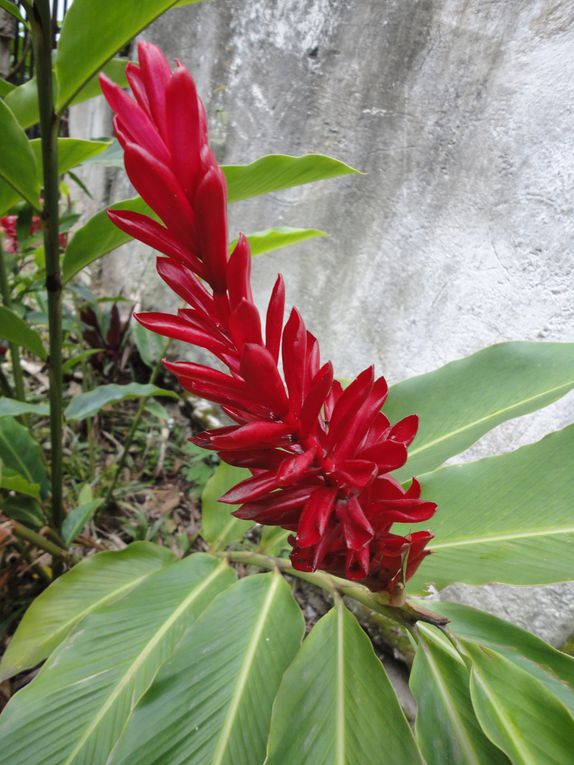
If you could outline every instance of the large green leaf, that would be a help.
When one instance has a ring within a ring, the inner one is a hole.
[[[290,157],[283,155],[268,155],[248,165],[221,166],[227,178],[229,203],[236,201],[301,184],[322,180],[337,176],[358,172],[338,160],[321,155],[305,155],[301,157]],[[104,209],[90,219],[84,226],[77,230],[66,251],[63,264],[63,281],[67,282],[84,267],[131,240],[129,236],[112,224]],[[250,235],[257,254],[324,233],[313,229],[296,229],[278,228]],[[128,210],[154,216],[150,209],[139,196],[115,203],[108,209]]]
[[[0,78],[0,98],[5,98],[16,86],[2,78]]]
[[[4,306],[0,306],[0,337],[26,349],[37,355],[42,359],[46,359],[47,354],[39,334],[14,312]]]
[[[93,611],[122,597],[157,571],[176,560],[175,555],[166,549],[147,542],[135,542],[122,551],[102,552],[84,559],[69,571],[57,579],[35,599],[25,614],[0,663],[0,681],[34,666],[45,659],[65,638],[80,621]]]
[[[41,487],[43,494],[47,489],[48,481],[41,448],[26,428],[11,417],[1,417],[0,422],[0,460],[3,465],[21,475],[31,484],[37,484]]]
[[[0,154],[0,178],[20,196],[27,200],[34,207],[39,210],[40,204],[39,196],[40,190],[36,161],[26,134],[7,104],[7,101],[0,101],[0,139],[2,147]]]
[[[63,111],[76,95],[95,74],[103,67],[108,60],[164,12],[176,4],[178,0],[124,0],[120,3],[95,3],[91,0],[75,0],[66,15],[60,36],[55,68],[59,85],[58,91],[57,108],[59,112]]]
[[[507,420],[529,413],[554,402],[574,387],[574,344],[556,343],[512,342],[492,346],[466,358],[451,363],[431,373],[409,379],[392,387],[384,411],[392,422],[414,413],[420,416],[420,430],[411,448],[407,465],[395,474],[402,480],[435,469],[447,459],[465,450],[492,428]]]
[[[423,497],[438,502],[438,509],[434,517],[424,524],[436,535],[430,546],[434,554],[427,558],[411,582],[412,588],[433,582],[439,589],[453,582],[476,584],[495,582],[521,585],[540,584],[572,580],[574,576],[574,523],[570,482],[574,469],[574,425],[552,434],[538,442],[509,453],[462,465],[447,467],[422,476]]]
[[[440,601],[420,601],[421,605],[445,616],[450,620],[448,627],[453,634],[467,641],[481,644],[493,649],[529,672],[544,684],[574,713],[574,659],[553,647],[533,634],[483,611],[459,604]]]
[[[202,553],[197,553],[155,573],[120,601],[92,612],[51,656],[33,681],[13,697],[0,718],[0,749],[7,762],[40,765],[103,765],[127,722],[134,706],[153,681],[158,670],[171,655],[184,633],[217,594],[232,583],[235,577],[232,569],[224,563]]]
[[[0,398],[0,417],[8,416],[13,417],[18,417],[23,414],[34,414],[40,416],[45,416],[49,415],[49,405],[47,404],[23,402],[15,399],[5,398]]]
[[[482,731],[474,713],[469,693],[469,672],[463,660],[444,636],[434,628],[418,624],[419,641],[409,682],[417,703],[417,710],[415,731],[417,740],[427,765],[494,765],[508,763],[506,756],[492,744]]]
[[[371,642],[342,602],[338,601],[337,606],[317,622],[294,661],[284,675],[273,710],[266,765],[285,765],[289,763],[337,765],[362,765],[381,762],[382,752],[386,761],[395,765],[416,765],[422,761],[408,724],[384,669],[374,652]]]
[[[493,650],[468,643],[464,645],[472,662],[470,688],[474,709],[481,726],[490,739],[508,755],[514,765],[565,765],[571,762],[574,749],[574,718],[562,704],[546,687],[527,672]]]
[[[160,671],[153,685],[138,705],[109,763],[148,765],[172,762],[184,762],[188,765],[233,763],[255,765],[263,764],[273,701],[283,674],[299,649],[304,632],[304,620],[287,584],[278,572],[245,578],[221,594],[186,634],[173,657]]]
[[[36,78],[33,78],[25,83],[11,90],[6,97],[6,102],[13,112],[19,124],[25,129],[37,123],[39,119]],[[127,82],[125,75],[125,70],[127,59],[118,58],[110,60],[103,69],[107,76],[120,85],[125,86]],[[94,75],[77,94],[71,103],[76,104],[101,95],[98,76]],[[57,86],[55,79],[53,84]]]
[[[304,229],[288,227],[275,227],[268,229],[252,233],[247,235],[252,255],[255,256],[280,249],[284,247],[303,242],[312,238],[319,238],[327,236],[326,232],[318,229]],[[232,250],[238,241],[235,240],[230,243],[230,250]]]
[[[296,186],[346,175],[359,173],[359,171],[344,163],[329,156],[318,154],[311,154],[296,156],[275,154],[264,156],[247,165],[228,165],[222,167],[227,180],[229,201],[234,202]]]
[[[103,407],[129,399],[156,396],[166,396],[174,398],[178,397],[175,392],[163,389],[151,384],[130,383],[128,384],[108,384],[99,386],[89,391],[75,396],[65,409],[65,418],[70,421],[78,421],[97,414]]]
[[[95,157],[110,144],[105,141],[95,141],[67,138],[58,138],[58,165],[59,173],[62,174],[91,157]],[[0,214],[8,210],[19,201],[20,196],[9,184],[0,180]],[[38,184],[41,185],[41,173],[42,163],[40,139],[32,139],[29,144],[36,161]]]
[[[218,501],[228,490],[252,474],[246,469],[235,467],[221,462],[207,482],[202,493],[202,529],[201,534],[212,550],[222,550],[230,544],[243,538],[244,534],[253,526],[254,522],[238,519],[231,514],[238,506],[225,504]]]

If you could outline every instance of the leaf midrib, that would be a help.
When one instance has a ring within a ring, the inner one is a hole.
[[[480,760],[477,756],[475,751],[469,738],[463,721],[457,710],[456,705],[448,693],[448,688],[445,684],[433,658],[431,650],[421,646],[428,663],[429,668],[435,680],[437,688],[445,704],[446,710],[455,730],[458,732],[459,741],[461,742],[466,753],[468,765],[481,765]]]
[[[221,765],[224,758],[247,682],[254,660],[257,649],[278,587],[282,579],[281,574],[275,573],[262,607],[253,634],[249,643],[242,668],[237,681],[214,754],[210,765]]]
[[[505,715],[503,710],[499,706],[496,698],[490,691],[476,667],[473,667],[471,671],[473,675],[475,683],[479,686],[491,705],[494,714],[506,731],[516,752],[521,757],[523,765],[540,765],[536,761],[531,759],[529,754],[519,743],[519,737],[520,733],[515,727],[510,719]]]
[[[344,663],[344,607],[342,599],[340,597],[337,604],[337,645],[336,668],[336,759],[337,765],[345,765],[345,691],[344,686],[345,682]]]
[[[429,546],[429,550],[441,550],[449,548],[463,547],[477,545],[534,538],[574,533],[574,526],[567,526],[533,531],[510,533],[504,533],[480,537],[462,538],[453,541],[434,544]]]
[[[169,630],[194,601],[219,575],[227,566],[227,562],[222,562],[201,584],[194,588],[149,640],[112,691],[78,742],[76,746],[61,765],[70,765],[81,751],[83,747],[113,704],[127,686],[135,674]]]
[[[451,431],[420,446],[409,451],[409,457],[410,459],[436,446],[441,443],[453,438],[480,425],[507,413],[527,405],[537,400],[574,386],[574,378],[566,383],[560,385],[519,401],[511,405],[504,407],[471,422],[461,427]]]

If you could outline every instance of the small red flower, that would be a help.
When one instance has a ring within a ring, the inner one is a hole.
[[[128,64],[127,75],[135,100],[104,76],[100,77],[104,93],[115,114],[115,132],[125,152],[125,167],[131,182],[162,222],[131,211],[108,211],[110,218],[120,229],[166,255],[157,260],[158,275],[189,305],[176,314],[140,313],[135,318],[149,330],[207,349],[227,367],[229,373],[191,362],[164,362],[188,391],[219,404],[236,424],[203,432],[191,440],[218,453],[225,462],[250,469],[252,476],[226,493],[221,501],[240,506],[235,516],[293,530],[291,559],[296,569],[311,571],[319,568],[365,582],[372,589],[389,591],[412,575],[426,554],[431,534],[425,531],[400,536],[390,532],[393,523],[415,524],[429,519],[437,505],[420,498],[420,486],[415,479],[406,491],[390,474],[406,463],[408,447],[416,435],[418,420],[414,415],[392,425],[381,411],[387,395],[387,382],[368,367],[345,389],[334,379],[331,362],[321,364],[318,341],[307,329],[300,314],[293,308],[284,324],[285,290],[281,275],[275,283],[264,318],[253,302],[250,279],[251,257],[248,240],[241,234],[233,252],[228,256],[226,180],[208,144],[206,114],[190,74],[179,62],[173,72],[160,49],[142,42],[138,47],[140,66]]]

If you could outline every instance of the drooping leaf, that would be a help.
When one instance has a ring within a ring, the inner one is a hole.
[[[320,238],[328,236],[326,232],[318,229],[306,229],[287,227],[275,227],[247,235],[252,255],[255,256],[274,251],[290,245],[297,244],[312,238]],[[230,245],[230,251],[235,247],[237,240],[233,240]]]
[[[314,182],[361,172],[344,163],[329,156],[318,154],[311,154],[296,156],[275,154],[263,156],[248,165],[228,165],[222,167],[228,184],[228,200],[234,202],[277,191]]]
[[[5,398],[0,398],[0,417],[10,416],[11,417],[18,417],[24,414],[34,414],[40,416],[47,416],[49,413],[49,405],[45,404],[24,402],[15,399]]]
[[[392,765],[422,765],[422,760],[409,727],[383,666],[376,656],[370,641],[346,607],[339,601],[336,607],[318,621],[305,641],[301,650],[284,675],[273,709],[266,765],[285,765],[289,763],[327,763],[335,765],[361,765],[380,762],[382,753]]]
[[[40,205],[39,195],[40,191],[36,161],[27,136],[7,104],[8,99],[0,102],[0,139],[3,149],[0,153],[0,178],[20,196],[29,202],[34,208],[39,209]]]
[[[527,671],[548,687],[574,715],[574,658],[556,649],[535,635],[513,624],[483,611],[460,604],[441,601],[420,601],[424,607],[448,617],[449,621],[449,631],[468,642],[477,643],[493,649]]]
[[[164,762],[184,762],[188,765],[234,763],[263,764],[272,705],[283,673],[299,649],[304,632],[304,620],[287,584],[279,573],[248,577],[224,591],[202,615],[184,637],[173,657],[160,671],[154,683],[137,707],[110,761],[110,765],[137,763],[141,765]]]
[[[173,398],[179,398],[175,392],[163,389],[151,384],[131,383],[127,384],[108,384],[99,386],[89,391],[75,396],[65,409],[65,418],[70,421],[77,421],[96,414],[105,406],[135,398],[146,398],[152,396],[167,396]]]
[[[434,583],[439,589],[453,582],[476,584],[495,582],[520,585],[541,584],[572,580],[574,576],[574,557],[571,553],[574,542],[574,526],[570,480],[574,472],[574,425],[549,435],[535,444],[523,447],[513,452],[462,465],[447,467],[422,476],[423,496],[437,502],[438,509],[434,517],[424,524],[436,535],[430,546],[434,554],[428,557],[410,582],[413,590],[427,583]]]
[[[501,765],[509,762],[506,756],[492,744],[482,731],[474,713],[470,697],[469,682],[469,671],[464,661],[446,639],[434,628],[418,624],[419,641],[410,677],[410,685],[417,704],[416,724],[415,729],[417,742],[428,765]]]
[[[12,491],[37,499],[40,495],[40,485],[37,483],[32,483],[15,470],[5,467],[0,459],[0,489],[4,489],[8,491]]]
[[[217,551],[225,549],[231,543],[242,539],[247,530],[253,526],[253,522],[235,518],[231,513],[238,507],[218,502],[219,498],[235,485],[251,475],[247,469],[235,467],[221,462],[207,482],[202,493],[202,529],[201,534],[212,550]]]
[[[472,663],[470,685],[471,696],[474,709],[481,726],[490,739],[508,755],[514,765],[563,765],[571,761],[574,744],[574,719],[563,704],[541,683],[526,671],[491,649],[469,643],[464,645]]]
[[[420,417],[420,430],[409,451],[408,464],[395,474],[402,480],[433,470],[449,458],[465,450],[491,429],[505,421],[534,411],[552,403],[574,388],[574,344],[560,343],[511,342],[492,346],[466,358],[451,363],[430,373],[409,379],[392,387],[384,411],[393,422],[414,413]]]
[[[0,0],[0,8],[1,8],[11,15],[18,21],[28,27],[28,22],[20,12],[17,6],[10,0]]]
[[[38,530],[46,525],[46,518],[40,505],[34,497],[20,494],[6,496],[2,498],[2,512],[5,516],[26,526],[34,530]]]
[[[15,313],[4,306],[0,306],[0,337],[28,350],[45,360],[47,356],[46,351],[42,342],[40,335]]]
[[[100,498],[91,500],[76,507],[67,514],[62,525],[62,538],[66,546],[70,545],[90,520],[98,508],[103,504],[104,500]]]
[[[302,184],[358,172],[338,160],[320,155],[305,155],[301,157],[290,157],[283,155],[268,155],[249,165],[221,166],[227,178],[229,202],[239,201],[254,196]],[[63,281],[67,282],[84,267],[131,240],[129,236],[113,225],[103,209],[75,233],[67,248],[63,264]],[[296,241],[287,241],[291,235],[297,237],[293,230],[278,228],[252,235],[255,248],[262,248],[256,254],[276,249],[280,240],[285,241],[279,246],[286,246]],[[139,196],[115,203],[108,209],[129,210],[156,217]],[[296,231],[316,232],[312,229],[301,229]]]
[[[33,667],[45,659],[67,636],[76,625],[90,613],[121,598],[162,568],[177,561],[175,555],[166,549],[147,542],[135,542],[122,551],[102,552],[86,558],[56,580],[34,600],[21,621],[0,663],[0,681]]]
[[[201,553],[195,554],[156,572],[119,602],[99,609],[85,618],[74,633],[50,657],[35,679],[11,699],[0,718],[0,749],[8,762],[27,762],[45,765],[69,765],[81,763],[103,765],[129,719],[132,709],[151,684],[161,666],[169,659],[185,632],[216,595],[231,584],[235,577],[233,570],[223,562]]]
[[[19,124],[26,129],[37,123],[39,119],[36,78],[32,78],[23,84],[11,90],[6,97],[6,102],[13,112]],[[102,71],[115,82],[124,87],[128,83],[125,74],[127,59],[117,58],[109,61]],[[73,100],[71,104],[77,104],[97,96],[101,95],[98,76],[94,75],[86,84]],[[54,85],[56,90],[57,83],[54,78]]]
[[[28,429],[10,417],[1,417],[0,422],[0,459],[5,467],[10,469],[22,476],[31,484],[39,484],[43,494],[47,489],[48,481],[42,453],[40,446],[32,437]]]
[[[158,17],[176,4],[177,0],[122,0],[121,4],[114,3],[96,4],[91,0],[75,0],[66,15],[60,36],[55,68],[59,86],[57,109],[61,113],[91,78],[120,50]]]

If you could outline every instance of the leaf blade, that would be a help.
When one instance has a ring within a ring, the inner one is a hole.
[[[64,412],[65,418],[69,421],[79,421],[98,413],[103,407],[133,398],[146,398],[152,396],[165,396],[173,398],[179,398],[175,392],[163,389],[151,384],[131,383],[127,384],[108,384],[99,386],[77,396],[69,403]]]
[[[0,101],[0,138],[5,146],[10,146],[10,151],[1,151],[0,156],[0,178],[25,199],[36,209],[40,209],[40,186],[38,180],[38,171],[34,155],[30,146],[27,136],[7,104],[7,101]]]
[[[221,551],[230,544],[243,538],[244,534],[253,526],[254,522],[238,519],[231,514],[238,507],[222,503],[217,500],[235,485],[251,475],[247,469],[235,467],[221,461],[205,485],[202,494],[202,535],[212,551]]]

